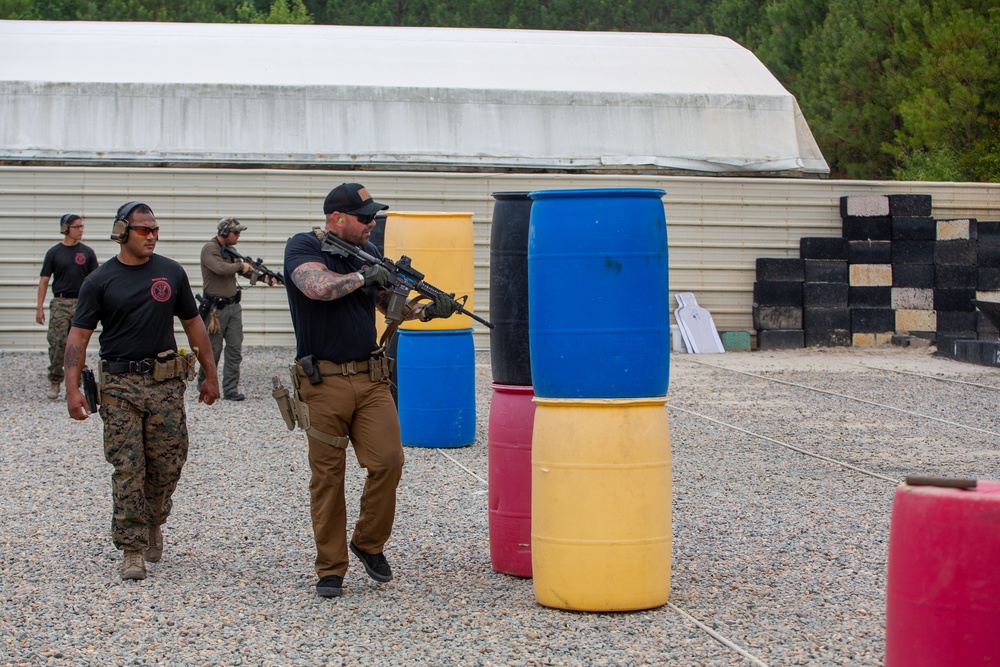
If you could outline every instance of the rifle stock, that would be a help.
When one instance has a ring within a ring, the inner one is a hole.
[[[492,323],[470,311],[464,307],[468,297],[464,295],[458,298],[424,281],[424,274],[412,267],[410,258],[404,255],[396,262],[384,257],[378,258],[366,252],[360,247],[345,241],[328,231],[322,243],[322,251],[339,256],[352,256],[370,265],[381,265],[389,271],[391,292],[387,315],[391,319],[401,319],[403,306],[412,290],[423,296],[433,300],[444,297],[451,301],[455,312],[465,315],[491,329],[495,328]]]

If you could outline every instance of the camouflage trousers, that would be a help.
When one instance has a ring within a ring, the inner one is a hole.
[[[177,486],[188,451],[188,436],[183,399],[185,388],[184,381],[176,378],[157,383],[149,374],[125,373],[103,376],[102,397],[122,398],[144,414],[118,406],[100,405],[99,412],[104,424],[104,442],[105,458],[114,468],[111,481],[113,506],[112,521],[112,540],[117,549],[142,551],[147,545],[148,528],[164,524],[172,508],[171,497]]]
[[[50,302],[50,308],[47,337],[50,363],[48,374],[49,382],[60,383],[64,380],[64,356],[67,339],[74,315],[77,300],[73,298],[53,297]]]

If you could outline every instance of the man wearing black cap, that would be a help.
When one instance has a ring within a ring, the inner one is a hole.
[[[50,316],[47,336],[50,364],[48,372],[49,388],[46,394],[47,398],[53,400],[58,398],[60,386],[64,376],[63,364],[66,341],[73,317],[79,291],[85,277],[99,266],[95,251],[81,242],[84,226],[82,218],[75,214],[64,214],[60,220],[60,231],[64,236],[63,240],[48,250],[43,261],[37,295],[36,320],[37,324],[46,324],[43,303],[50,279],[54,276],[52,284],[53,297],[50,303]]]
[[[225,400],[241,401],[246,398],[238,389],[242,357],[243,327],[242,322],[241,291],[236,279],[237,274],[251,279],[255,273],[252,266],[247,262],[223,253],[223,248],[237,245],[242,232],[248,229],[235,217],[226,217],[218,223],[216,236],[203,246],[200,257],[203,283],[203,311],[207,316],[207,328],[216,365],[219,361],[225,344],[225,360],[222,375],[222,395]],[[205,377],[205,370],[201,368],[198,377],[199,388]],[[265,278],[266,283],[273,285],[273,280]]]
[[[398,418],[389,385],[388,367],[376,341],[375,311],[384,309],[389,272],[382,266],[366,266],[353,257],[322,253],[322,240],[329,232],[379,258],[382,254],[369,240],[376,213],[389,207],[374,200],[360,183],[344,183],[331,190],[324,201],[325,229],[295,234],[286,245],[284,260],[287,293],[296,340],[297,356],[293,377],[300,413],[300,424],[306,429],[311,470],[310,503],[316,549],[317,594],[323,597],[341,596],[343,579],[348,567],[348,549],[358,557],[370,577],[382,583],[392,580],[392,571],[382,552],[393,525],[398,484],[404,461]],[[346,505],[343,493],[347,444],[352,443],[359,464],[368,470],[356,524],[349,546],[346,537]],[[448,317],[453,312],[450,300],[416,305],[406,317]],[[302,425],[302,413],[308,414],[307,425]]]

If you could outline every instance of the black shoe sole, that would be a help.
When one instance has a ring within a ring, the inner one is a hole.
[[[369,577],[381,583],[386,583],[392,580],[392,575],[383,575],[370,568],[360,549],[355,546],[353,542],[349,542],[349,549],[357,556],[362,563]]]
[[[339,587],[323,587],[317,586],[316,589],[317,596],[326,598],[342,596],[343,594],[343,589]]]

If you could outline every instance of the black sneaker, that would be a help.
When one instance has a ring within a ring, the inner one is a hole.
[[[374,554],[367,553],[358,548],[352,541],[349,545],[350,550],[361,560],[368,575],[374,580],[385,583],[392,580],[392,572],[390,567],[382,553]]]
[[[231,392],[225,395],[224,398],[225,400],[234,401],[242,401],[246,398],[244,394],[237,391]]]
[[[320,579],[316,585],[316,592],[319,597],[333,597],[340,596],[344,593],[342,587],[343,577],[336,575],[328,575]]]

